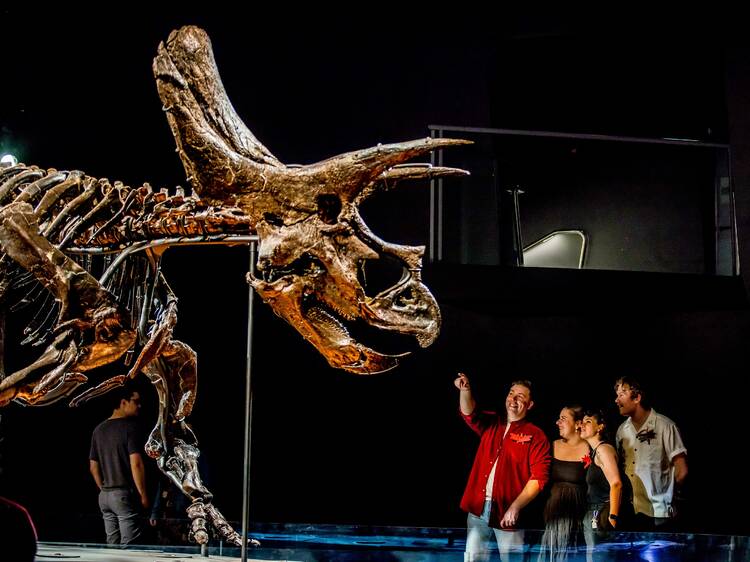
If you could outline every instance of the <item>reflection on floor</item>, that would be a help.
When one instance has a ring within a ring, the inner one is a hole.
[[[208,558],[202,557],[196,548],[193,554],[168,552],[161,550],[150,550],[138,547],[126,550],[99,545],[68,545],[60,543],[40,543],[36,558],[37,562],[52,560],[69,560],[77,562],[188,562],[194,562],[203,560],[235,562],[238,558],[212,555]],[[247,560],[254,562],[258,560],[270,560],[250,558]]]
[[[261,541],[262,547],[249,550],[249,560],[302,562],[306,561],[335,562],[462,562],[465,545],[465,529],[338,526],[334,525],[255,524],[252,536]],[[750,560],[750,538],[742,536],[687,534],[631,533],[620,532],[611,534],[591,551],[582,545],[567,552],[566,562],[590,561],[681,562],[746,562]],[[205,560],[197,546],[143,546],[125,550],[98,545],[55,543],[40,543],[36,561],[56,559],[80,562],[139,562],[196,561]],[[511,560],[521,562],[544,561],[540,554],[541,531],[526,531],[526,544],[511,555]],[[239,560],[240,549],[216,543],[208,548],[209,560]],[[500,559],[494,551],[492,560]]]

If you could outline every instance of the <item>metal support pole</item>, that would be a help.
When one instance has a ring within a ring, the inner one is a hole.
[[[443,255],[443,183],[443,178],[432,178],[430,182],[429,223],[429,262],[434,263],[442,261]],[[444,156],[442,148],[430,153],[430,164],[433,166],[443,166]],[[433,129],[431,132],[431,138],[444,138],[442,131]]]
[[[429,263],[435,263],[437,254],[436,250],[437,246],[436,223],[436,200],[437,180],[431,177],[430,182],[429,216]],[[430,162],[432,166],[435,166],[437,161],[436,158],[435,151],[430,151]],[[430,133],[432,138],[436,138],[437,134],[435,130],[431,130]]]
[[[252,411],[252,354],[254,289],[249,285],[248,304],[248,321],[246,356],[245,423],[244,463],[243,486],[242,531],[241,536],[243,540],[241,548],[241,562],[247,562],[247,551],[249,528],[250,484],[250,478]],[[251,274],[255,274],[255,266],[257,255],[257,242],[253,240],[249,244],[249,257],[250,261],[249,270]]]
[[[513,205],[513,227],[514,249],[514,260],[516,266],[524,266],[523,247],[523,243],[521,225],[520,208],[519,195],[524,193],[519,186],[515,186],[514,188],[507,191],[512,195]]]

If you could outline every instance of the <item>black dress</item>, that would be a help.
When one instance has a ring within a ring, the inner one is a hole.
[[[552,458],[550,480],[551,484],[550,495],[545,507],[544,516],[546,524],[541,546],[541,560],[559,561],[565,559],[568,547],[575,547],[578,543],[579,534],[582,530],[581,523],[587,509],[586,465],[581,461],[565,461]]]

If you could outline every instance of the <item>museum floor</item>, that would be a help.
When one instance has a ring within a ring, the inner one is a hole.
[[[248,560],[348,562],[352,561],[419,562],[463,562],[465,529],[337,526],[333,525],[267,524],[252,534],[263,546],[249,550]],[[595,552],[587,552],[585,545],[570,551],[567,556],[567,562],[591,560],[652,562],[707,561],[737,562],[750,560],[750,538],[726,535],[639,533],[615,533],[597,546]],[[197,546],[140,546],[123,549],[97,544],[54,543],[40,542],[36,560],[40,562],[55,559],[66,559],[78,562],[158,562],[206,559]],[[535,562],[539,559],[541,531],[527,531],[525,545],[512,555],[512,560]],[[216,544],[208,547],[208,560],[239,560],[240,550]]]

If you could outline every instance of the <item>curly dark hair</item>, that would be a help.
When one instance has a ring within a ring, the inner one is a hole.
[[[646,397],[646,392],[644,386],[636,378],[629,376],[624,376],[616,379],[614,386],[614,390],[617,391],[619,387],[626,387],[630,392],[631,399],[632,398],[640,397],[641,401],[640,402],[643,408],[650,409]]]
[[[600,433],[600,437],[603,442],[611,442],[611,438],[610,433],[608,429],[609,423],[604,414],[602,410],[597,408],[586,408],[583,413],[583,417],[587,417],[594,418],[599,425],[604,425],[604,429]]]

